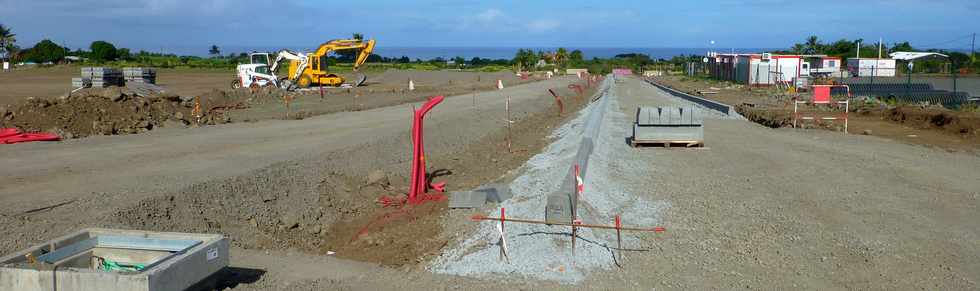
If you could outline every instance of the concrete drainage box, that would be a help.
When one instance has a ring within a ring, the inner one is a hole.
[[[141,231],[131,230],[97,229],[87,229],[40,244],[19,252],[0,258],[0,290],[40,291],[55,290],[71,290],[84,291],[107,290],[146,291],[183,290],[215,273],[229,264],[228,241],[222,235]]]

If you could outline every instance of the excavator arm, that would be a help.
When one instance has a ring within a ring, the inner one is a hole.
[[[373,40],[368,40],[363,49],[361,49],[359,53],[353,66],[353,68],[356,72],[360,66],[364,64],[369,56],[372,54],[375,44],[375,40],[371,39]]]
[[[350,50],[355,49],[359,51],[354,64],[354,71],[358,70],[361,65],[366,61],[373,51],[376,41],[372,39],[366,41],[358,39],[340,39],[336,40],[332,40],[320,45],[314,54],[316,57],[323,56],[333,51]]]
[[[305,54],[301,53],[294,52],[284,49],[279,51],[276,58],[271,64],[270,71],[274,76],[277,72],[279,64],[282,60],[299,61],[300,63],[300,69],[296,71],[301,72],[306,67],[308,60]],[[299,76],[293,76],[290,78],[295,78]]]

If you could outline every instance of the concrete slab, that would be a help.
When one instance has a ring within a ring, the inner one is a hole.
[[[449,199],[449,208],[475,208],[482,207],[486,203],[487,199],[487,193],[480,191],[457,191],[451,193]]]
[[[0,290],[22,290],[26,291],[65,290],[93,291],[98,290],[132,290],[141,291],[184,290],[229,265],[228,242],[222,235],[122,230],[91,228],[79,231],[0,258]]]
[[[493,203],[500,203],[509,199],[514,196],[507,185],[491,185],[491,186],[475,190],[475,191],[480,192],[486,193],[486,201]]]

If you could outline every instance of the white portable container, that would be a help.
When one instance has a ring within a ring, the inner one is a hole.
[[[896,63],[894,59],[861,58],[849,58],[847,62],[848,71],[852,77],[869,77],[873,76],[878,77],[894,77],[895,75]]]

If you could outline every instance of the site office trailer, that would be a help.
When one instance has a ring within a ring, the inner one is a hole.
[[[847,58],[847,67],[849,74],[853,77],[869,77],[873,76],[878,77],[894,77],[896,72],[896,61],[892,59],[864,58]]]
[[[772,85],[777,83],[790,84],[795,80],[801,77],[809,76],[809,64],[803,61],[802,56],[796,55],[772,55],[752,54],[750,55],[739,55],[736,64],[737,72],[737,82],[749,85]]]
[[[714,57],[709,57],[709,67],[713,78],[720,80],[737,81],[737,73],[738,69],[737,64],[739,54],[718,54]]]
[[[811,65],[810,71],[812,76],[813,73],[824,73],[822,74],[835,73],[841,71],[841,59],[838,57],[823,57],[821,58],[817,58]]]

